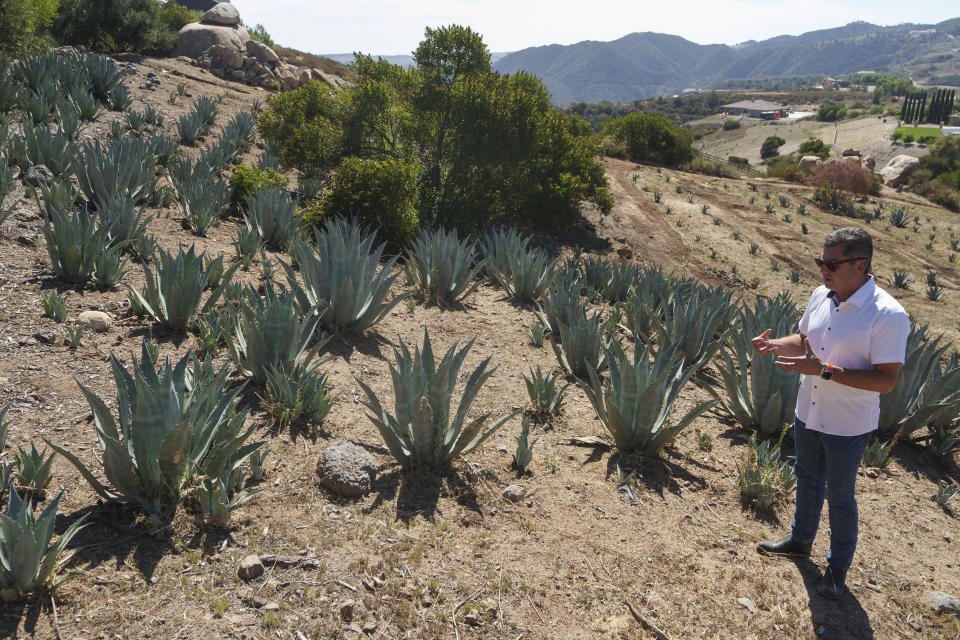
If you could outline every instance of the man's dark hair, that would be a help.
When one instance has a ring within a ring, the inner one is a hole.
[[[873,248],[872,238],[868,232],[860,228],[854,227],[845,227],[836,230],[827,235],[823,241],[823,247],[844,246],[844,256],[861,256],[865,258],[867,263],[866,273],[871,273]]]

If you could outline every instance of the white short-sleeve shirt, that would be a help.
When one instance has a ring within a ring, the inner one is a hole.
[[[824,286],[818,287],[812,295],[799,324],[800,333],[806,335],[812,350],[823,362],[850,369],[872,369],[874,364],[904,363],[906,343],[910,328],[909,318],[903,307],[891,296],[877,285],[871,275],[869,280],[846,301],[838,303],[836,295]],[[879,415],[879,392],[857,389],[811,375],[803,376],[797,399],[796,415],[810,429],[833,435],[852,436],[864,434],[877,428]]]

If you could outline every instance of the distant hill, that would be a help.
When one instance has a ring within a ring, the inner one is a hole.
[[[721,82],[742,79],[813,75],[839,75],[865,70],[907,73],[920,85],[960,85],[960,26],[960,17],[934,25],[903,24],[888,28],[858,21],[838,28],[814,31],[795,36],[779,36],[762,41],[750,41],[733,46],[719,44],[701,45],[677,36],[651,32],[633,33],[611,42],[586,41],[567,46],[551,45],[529,48],[506,55],[494,63],[495,69],[503,73],[528,72],[542,78],[557,105],[578,101],[595,102],[605,100],[624,102],[653,96],[677,94],[687,89],[708,89]]]
[[[413,55],[386,55],[380,56],[376,54],[369,54],[376,58],[381,58],[388,62],[405,67],[409,67],[413,65]],[[337,54],[324,54],[324,56],[346,65],[352,64],[354,57],[354,53],[339,53]],[[495,52],[491,53],[491,61],[495,63],[500,59],[510,54],[507,52]]]

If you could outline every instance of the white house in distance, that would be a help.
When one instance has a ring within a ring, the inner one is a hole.
[[[724,112],[729,115],[743,115],[748,117],[764,119],[777,119],[788,116],[788,107],[784,105],[763,100],[754,100],[742,101],[723,105]]]

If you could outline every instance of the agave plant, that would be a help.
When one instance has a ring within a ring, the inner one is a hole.
[[[559,336],[561,325],[569,325],[573,317],[584,312],[586,303],[579,297],[583,286],[580,278],[568,279],[558,278],[556,282],[548,288],[546,294],[538,304],[537,314],[541,322],[552,336]]]
[[[178,146],[176,142],[170,138],[163,135],[154,135],[151,140],[152,151],[157,160],[157,163],[162,167],[169,167],[177,157],[178,151]]]
[[[124,278],[127,272],[125,268],[128,260],[122,258],[121,250],[122,246],[113,246],[105,249],[99,253],[95,261],[93,281],[98,290],[104,291],[113,290]]]
[[[96,99],[102,102],[106,102],[114,88],[121,83],[122,77],[115,62],[110,58],[97,54],[88,54],[82,60],[87,80],[86,84]]]
[[[523,377],[534,412],[541,415],[545,415],[558,413],[566,396],[566,391],[570,385],[559,386],[558,381],[561,377],[556,371],[548,371],[545,375],[539,366],[535,369],[530,369],[531,377]]]
[[[87,142],[75,147],[70,156],[80,188],[86,196],[97,208],[122,194],[130,197],[138,202],[145,199],[152,192],[155,181],[154,173],[155,157],[150,146],[150,142],[134,138],[122,138],[112,141],[105,147],[97,140],[92,143]]]
[[[52,209],[43,229],[49,255],[53,269],[58,278],[69,283],[79,284],[87,282],[93,277],[99,256],[109,248],[109,228],[98,224],[93,215],[84,210],[69,213],[56,209]]]
[[[32,441],[29,452],[18,446],[17,456],[18,464],[17,483],[20,488],[29,492],[42,492],[49,484],[52,478],[51,471],[51,465],[57,453],[52,453],[47,457],[45,447],[42,452],[38,450]]]
[[[679,292],[674,292],[662,306],[663,316],[654,325],[658,343],[662,345],[679,343],[685,363],[689,366],[701,367],[719,351],[729,331],[729,318],[734,309],[732,302],[732,292],[724,292],[720,287],[713,289],[698,287],[689,297],[685,297]]]
[[[606,327],[602,316],[599,312],[588,316],[586,307],[582,306],[571,315],[568,322],[559,324],[558,333],[551,332],[550,338],[556,358],[564,370],[582,379],[586,379],[590,369],[601,371],[606,367],[608,350],[613,340],[611,333]]]
[[[435,230],[422,229],[416,236],[406,254],[404,269],[408,283],[418,289],[423,299],[439,304],[449,305],[465,297],[475,289],[478,284],[476,277],[484,266],[483,262],[477,260],[475,248],[477,243],[468,239],[460,240],[455,229],[450,231],[439,228]]]
[[[307,367],[311,372],[321,361],[311,363],[317,352],[328,340],[320,340],[313,348],[309,347],[318,326],[320,316],[313,307],[305,314],[305,319],[301,322],[294,295],[284,290],[275,293],[272,284],[268,282],[262,299],[255,291],[248,291],[247,299],[241,302],[234,333],[226,336],[227,345],[233,359],[242,374],[259,386],[263,386],[271,369],[281,369],[291,372],[299,361]]]
[[[48,441],[51,447],[74,465],[98,495],[113,502],[140,505],[157,527],[169,523],[188,484],[198,477],[218,477],[229,465],[238,466],[258,445],[244,445],[251,429],[241,433],[245,413],[235,413],[235,400],[243,387],[225,388],[230,369],[226,366],[214,374],[212,360],[206,366],[197,363],[190,352],[172,367],[168,360],[157,370],[149,350],[143,345],[140,360],[132,357],[132,371],[128,371],[112,353],[110,357],[117,390],[117,419],[98,395],[77,381],[92,410],[107,484],[103,484],[73,453]],[[195,368],[192,373],[188,369],[192,361]]]
[[[223,135],[202,152],[200,161],[208,166],[214,171],[218,172],[223,170],[235,163],[241,151],[237,141],[229,137]]]
[[[461,349],[456,341],[437,364],[428,333],[425,328],[422,352],[418,346],[412,355],[403,340],[394,351],[396,365],[390,363],[395,401],[395,415],[388,413],[373,390],[361,380],[356,379],[368,398],[360,401],[371,413],[367,415],[380,432],[389,450],[404,467],[441,466],[474,449],[517,413],[512,412],[488,424],[489,413],[483,413],[467,423],[467,417],[481,387],[497,368],[488,369],[490,357],[483,361],[469,376],[455,414],[451,406],[460,369],[474,340]]]
[[[126,194],[120,194],[103,203],[97,212],[104,226],[108,228],[110,245],[132,252],[132,245],[140,237],[146,233],[152,216],[143,217],[147,206],[142,207],[137,212],[135,200]]]
[[[775,356],[756,354],[750,339],[770,328],[773,335],[785,336],[795,333],[799,316],[796,306],[788,294],[780,294],[776,298],[758,297],[754,308],[743,307],[739,310],[722,355],[724,366],[718,368],[724,391],[720,406],[744,428],[756,431],[766,436],[774,435],[792,420],[801,378],[774,365]]]
[[[697,369],[696,365],[688,365],[683,362],[680,342],[676,342],[660,349],[652,359],[649,348],[637,342],[632,365],[618,343],[606,350],[610,373],[602,383],[596,368],[588,365],[590,384],[584,384],[583,388],[608,434],[618,449],[626,451],[636,451],[650,456],[655,455],[698,416],[716,405],[717,400],[708,400],[693,407],[679,421],[672,423],[670,419],[673,407],[684,386]]]
[[[208,132],[214,124],[218,113],[219,103],[217,100],[206,96],[199,96],[195,101],[192,112],[196,114],[204,124]]]
[[[45,165],[57,178],[69,178],[73,172],[69,150],[71,146],[70,139],[65,135],[59,132],[52,132],[46,126],[34,127],[24,125],[22,138],[13,138],[11,153],[13,157],[24,171],[35,165]]]
[[[97,120],[102,113],[102,108],[93,94],[85,89],[70,93],[70,100],[81,119],[86,122],[93,122]]]
[[[296,205],[285,192],[279,189],[268,188],[258,191],[252,198],[248,199],[246,215],[248,226],[255,226],[261,240],[267,249],[278,251],[286,250],[291,240],[295,237],[299,221]]]
[[[522,422],[521,431],[519,435],[514,438],[517,440],[517,447],[513,459],[514,465],[521,474],[525,472],[532,459],[533,447],[540,438],[536,438],[530,441],[529,437],[530,423],[528,418],[524,416]]]
[[[589,258],[582,263],[581,270],[586,286],[596,291],[603,291],[612,278],[613,270],[612,264],[604,258]]]
[[[781,461],[780,443],[774,444],[772,440],[766,440],[759,444],[751,438],[749,444],[750,450],[747,462],[738,467],[738,483],[742,498],[759,511],[767,511],[782,497],[788,495],[796,483],[796,476],[792,464],[788,461]]]
[[[121,82],[112,87],[108,95],[108,102],[112,110],[122,112],[128,110],[132,105],[133,100],[126,86]]]
[[[303,426],[308,425],[319,426],[331,409],[336,399],[330,392],[325,374],[317,374],[315,368],[318,361],[310,364],[297,363],[288,371],[282,366],[268,369],[265,386],[267,403],[280,428],[288,428],[295,425]]]
[[[487,263],[487,270],[507,293],[511,298],[523,302],[534,302],[542,296],[551,284],[556,274],[556,262],[540,249],[523,249],[516,254],[508,255],[503,263],[507,267],[502,269],[500,263]]]
[[[196,254],[192,244],[185,254],[182,246],[178,246],[178,252],[176,256],[158,247],[157,252],[158,263],[155,272],[144,264],[145,288],[142,292],[130,291],[139,306],[164,327],[179,333],[185,332],[192,317],[200,310],[204,313],[214,306],[239,265],[234,265],[225,271],[220,286],[212,292],[204,305],[200,306],[202,295],[215,268],[212,264],[205,267],[203,263],[204,254]]]
[[[913,407],[899,429],[902,437],[908,440],[929,440],[940,434],[946,435],[953,429],[960,418],[960,365],[956,351],[950,360],[942,365],[938,358],[932,365],[927,379]],[[930,432],[923,436],[915,437],[914,434],[926,426]]]
[[[334,334],[362,332],[380,320],[401,301],[412,295],[412,291],[404,292],[387,302],[386,297],[392,284],[401,275],[393,270],[397,257],[389,259],[377,270],[385,244],[373,247],[374,235],[365,233],[358,223],[341,219],[327,221],[322,230],[318,229],[314,232],[316,251],[305,243],[294,240],[289,251],[301,269],[304,285],[300,286],[291,266],[281,262],[286,272],[290,289],[296,296],[300,312],[304,314],[314,308],[320,308],[320,324],[327,331]]]
[[[627,263],[622,263],[612,267],[611,272],[611,277],[600,290],[607,301],[614,304],[625,301],[632,290],[635,281],[639,275],[639,266]]]
[[[222,476],[214,478],[204,477],[201,485],[197,490],[197,498],[201,513],[212,526],[226,528],[229,524],[230,514],[235,510],[247,502],[263,488],[249,487],[238,491],[233,485],[237,484],[236,473],[225,472]]]
[[[936,381],[934,371],[939,365],[941,357],[948,348],[950,344],[942,344],[943,334],[931,340],[927,336],[927,325],[920,326],[912,324],[907,340],[905,361],[899,372],[897,383],[891,392],[880,395],[880,413],[878,423],[878,435],[885,439],[890,439],[901,429],[903,421],[914,412],[920,399],[924,397],[927,386]]]
[[[74,536],[85,526],[81,520],[74,521],[64,532],[56,544],[49,546],[54,530],[56,517],[62,496],[62,492],[36,517],[31,501],[24,501],[11,487],[6,512],[0,515],[0,599],[7,601],[17,600],[32,592],[55,588],[62,581],[56,581],[55,577],[60,557]]]

